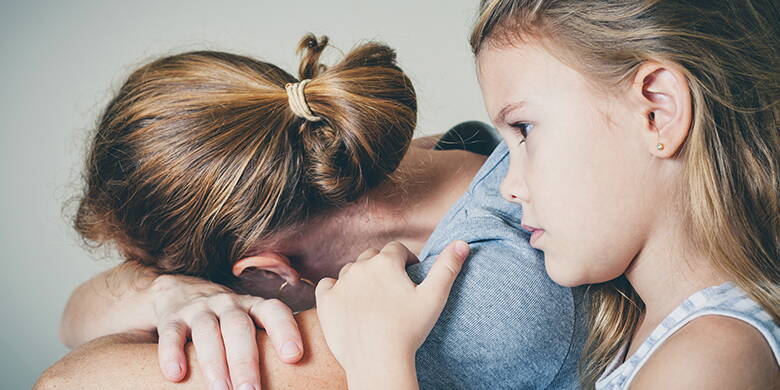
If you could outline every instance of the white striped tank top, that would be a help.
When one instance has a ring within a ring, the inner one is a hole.
[[[623,357],[626,353],[627,343],[623,346],[615,358],[596,383],[596,390],[619,390],[628,389],[632,381],[641,368],[660,345],[684,325],[696,318],[706,315],[721,315],[745,321],[756,328],[766,339],[775,357],[776,361],[780,363],[780,328],[772,320],[771,316],[765,311],[741,289],[732,282],[727,282],[718,286],[706,288],[695,293],[669,314],[642,344],[632,356],[623,361]]]

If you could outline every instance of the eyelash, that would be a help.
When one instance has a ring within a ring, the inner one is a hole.
[[[517,133],[523,137],[522,142],[521,140],[520,144],[525,143],[528,136],[527,134],[529,129],[529,128],[533,128],[533,124],[526,122],[516,122],[509,125],[515,130],[516,134]]]

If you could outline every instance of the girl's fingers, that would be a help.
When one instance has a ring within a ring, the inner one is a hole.
[[[322,278],[317,285],[315,291],[315,293],[318,297],[320,293],[324,293],[329,290],[332,289],[336,282],[336,279],[325,277],[327,278]]]
[[[380,253],[379,250],[375,249],[370,249],[366,250],[360,254],[356,261],[362,261],[370,259]]]
[[[219,315],[219,323],[224,343],[225,352],[231,381],[234,390],[260,390],[260,370],[259,355],[256,340],[256,329],[255,324],[248,314],[234,308],[217,314]]]
[[[406,264],[418,262],[416,255],[409,250],[406,246],[398,242],[390,242],[379,253],[376,259],[382,259],[400,267],[404,271]]]
[[[173,382],[177,382],[183,379],[186,374],[187,362],[184,350],[187,338],[187,333],[186,326],[180,322],[170,322],[158,328],[158,360],[164,377],[168,380]]]
[[[230,389],[228,378],[228,373],[222,335],[220,329],[219,322],[213,313],[200,313],[191,321],[191,329],[192,339],[200,366],[210,390],[225,390]]]
[[[355,263],[348,263],[344,265],[339,272],[338,278],[341,279]]]
[[[267,334],[279,357],[284,362],[290,364],[298,362],[303,357],[303,345],[297,323],[294,318],[292,311],[286,304],[277,299],[263,300],[257,297],[249,311],[251,317],[265,329]]]
[[[419,286],[420,290],[425,290],[439,298],[446,298],[448,296],[453,283],[460,271],[470,251],[468,244],[463,241],[454,241],[447,246],[437,258],[427,276]]]

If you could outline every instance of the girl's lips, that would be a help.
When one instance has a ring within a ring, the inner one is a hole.
[[[541,229],[537,229],[533,231],[530,239],[529,242],[531,246],[534,246],[535,242],[543,235],[545,231]]]
[[[527,225],[524,224],[520,226],[527,231],[531,233],[530,241],[529,241],[531,246],[534,246],[534,244],[545,231],[546,230],[537,228]]]
[[[530,233],[532,233],[537,230],[544,230],[542,229],[536,228],[528,225],[522,224],[521,227],[522,228]]]

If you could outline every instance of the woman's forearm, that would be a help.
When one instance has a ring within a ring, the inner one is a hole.
[[[96,338],[111,334],[137,330],[154,332],[156,322],[150,288],[157,275],[149,269],[138,264],[128,262],[101,273],[79,286],[72,294],[65,308],[60,325],[60,340],[67,346],[72,348]]]

